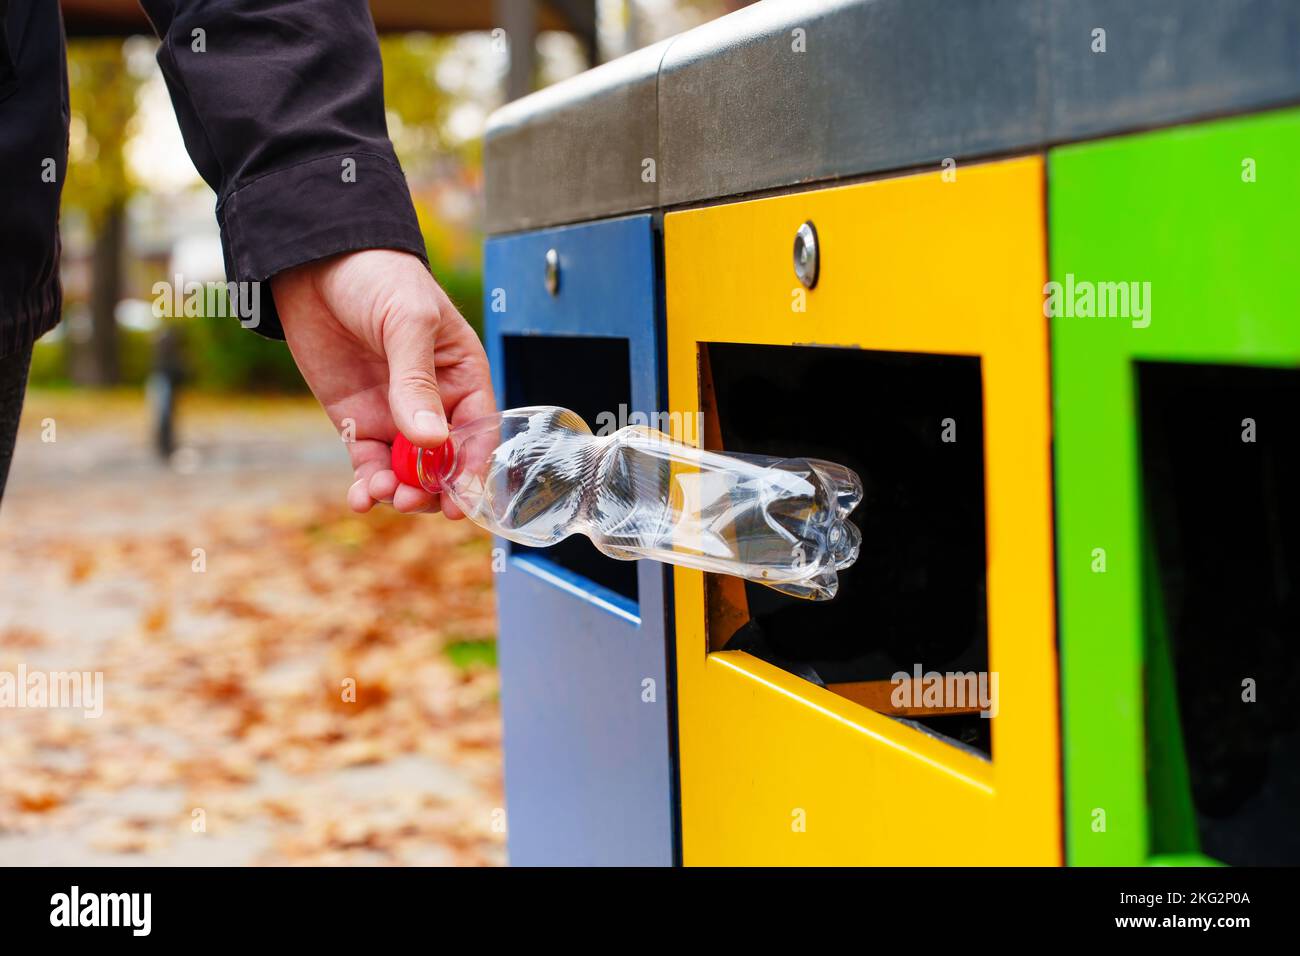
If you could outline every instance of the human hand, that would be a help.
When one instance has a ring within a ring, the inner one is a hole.
[[[365,513],[377,502],[391,502],[398,512],[442,511],[450,519],[465,517],[451,500],[399,482],[391,468],[390,445],[399,430],[417,446],[436,448],[447,439],[449,419],[455,425],[496,411],[486,356],[477,336],[417,257],[396,250],[370,249],[331,257],[285,270],[270,281],[289,348],[309,387],[340,431],[349,418],[355,425],[355,440],[347,444],[356,477],[346,496],[354,511]]]

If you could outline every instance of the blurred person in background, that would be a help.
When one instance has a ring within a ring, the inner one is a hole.
[[[355,476],[347,500],[359,513],[384,500],[401,512],[442,511],[452,518],[464,517],[452,503],[399,483],[389,467],[388,446],[399,430],[418,445],[440,446],[453,424],[491,413],[493,401],[486,356],[475,334],[431,275],[410,195],[387,132],[378,41],[366,0],[140,0],[162,43],[157,53],[188,153],[214,192],[227,275],[231,283],[268,283],[270,293],[251,296],[258,308],[243,324],[268,337],[286,340],[304,378],[338,430],[355,430],[348,447]],[[34,342],[60,320],[58,209],[67,160],[69,109],[63,24],[56,0],[0,0],[0,496],[8,474]]]
[[[162,327],[155,338],[150,375],[146,384],[146,394],[153,424],[153,441],[155,452],[162,461],[169,462],[176,449],[176,407],[179,389],[186,376],[179,331],[175,325],[168,324]]]

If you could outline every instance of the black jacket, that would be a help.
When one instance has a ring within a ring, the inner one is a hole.
[[[366,0],[140,0],[162,42],[158,54],[188,152],[201,175],[215,191],[228,279],[261,282],[289,267],[340,252],[377,247],[401,249],[425,258],[424,246],[406,183],[386,132],[378,41]],[[62,21],[56,0],[0,0],[0,356],[22,349],[57,323],[60,311],[57,218],[59,196],[66,171],[68,104]],[[261,289],[259,333],[283,337],[269,288]]]

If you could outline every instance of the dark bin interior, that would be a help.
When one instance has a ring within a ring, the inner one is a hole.
[[[828,603],[799,600],[750,582],[744,585],[750,621],[730,634],[710,634],[710,648],[741,649],[830,689],[847,682],[888,681],[898,671],[985,672],[988,668],[982,383],[979,357],[893,353],[851,349],[710,343],[701,347],[713,388],[717,428],[706,421],[703,434],[724,450],[781,456],[823,458],[854,468],[863,479],[866,495],[852,517],[863,534],[859,561],[841,575],[838,597]],[[990,720],[974,713],[905,719],[991,756]],[[955,420],[956,442],[942,441],[944,418]],[[711,603],[718,599],[715,585],[707,589]]]
[[[530,336],[503,336],[506,408],[534,405],[563,406],[579,414],[595,431],[600,413],[617,415],[621,407],[632,410],[631,370],[628,340],[617,338]],[[573,535],[554,547],[537,549],[511,544],[512,553],[541,558],[589,580],[634,602],[638,601],[637,563],[612,559],[600,553],[584,535]]]
[[[1300,370],[1141,362],[1137,367],[1147,555],[1146,633],[1147,755],[1154,853],[1199,852],[1228,864],[1300,864],[1300,607]],[[1243,441],[1245,418],[1254,420],[1255,441]],[[1246,679],[1255,681],[1255,702],[1243,701]]]

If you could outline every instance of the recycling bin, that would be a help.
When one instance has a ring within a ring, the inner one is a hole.
[[[576,608],[607,611],[591,628],[652,628],[646,570],[620,580],[590,554],[512,551],[502,583],[503,673],[512,860],[569,862],[598,851],[626,863],[652,844],[666,863],[1012,863],[1294,860],[1295,759],[1284,713],[1295,659],[1276,635],[1294,631],[1292,470],[1295,337],[1279,317],[1294,305],[1295,244],[1282,230],[1298,189],[1287,165],[1300,91],[1300,6],[1289,0],[822,0],[804,5],[765,0],[502,107],[489,121],[484,154],[490,286],[528,287],[539,311],[491,315],[491,348],[503,397],[605,407],[638,382],[642,362],[661,371],[663,410],[705,448],[838,460],[863,474],[862,554],[832,602],[798,602],[729,577],[679,570],[668,576],[665,676],[672,705],[634,787],[613,746],[607,662],[635,644],[578,639]],[[544,290],[545,234],[606,228],[645,221],[638,269],[661,271],[666,328],[650,360],[635,331],[658,328],[613,285],[573,310],[562,249],[558,298]],[[627,382],[553,380],[555,338],[588,363],[629,368]],[[1089,294],[1123,306],[1119,320],[1083,317],[1075,296]],[[543,835],[570,808],[599,826]],[[664,794],[649,827],[628,794]],[[567,634],[554,662],[540,659],[554,634]],[[613,821],[646,840],[620,845]],[[953,697],[973,674],[976,702]]]
[[[509,860],[517,865],[672,865],[674,858],[673,694],[666,650],[668,627],[664,568],[653,562],[621,562],[603,556],[583,536],[574,536],[555,547],[538,551],[498,540],[499,663],[501,676]],[[582,415],[594,430],[647,420],[661,408],[659,284],[653,223],[647,215],[490,239],[485,250],[486,341],[500,407],[542,404],[565,406]]]
[[[664,218],[670,407],[704,414],[703,441],[722,450],[821,457],[847,464],[861,474],[867,492],[857,514],[863,551],[830,603],[806,602],[682,568],[675,571],[683,856],[685,864],[1057,863],[1060,858],[1056,670],[1051,552],[1051,503],[1047,333],[1039,303],[1045,268],[1042,160],[1034,156],[969,167],[953,182],[936,172],[669,214]],[[896,673],[970,676],[993,693],[967,700],[893,700]],[[816,232],[816,282],[808,289],[791,266],[791,244],[802,224]]]
[[[1134,865],[1149,862],[1300,863],[1300,730],[1292,705],[1300,671],[1295,635],[1300,628],[1300,513],[1294,491],[1300,481],[1300,295],[1290,278],[1300,274],[1300,249],[1293,239],[1300,183],[1289,171],[1300,142],[1300,110],[1285,110],[1063,147],[1049,157],[1054,398],[1067,848],[1073,863]]]

